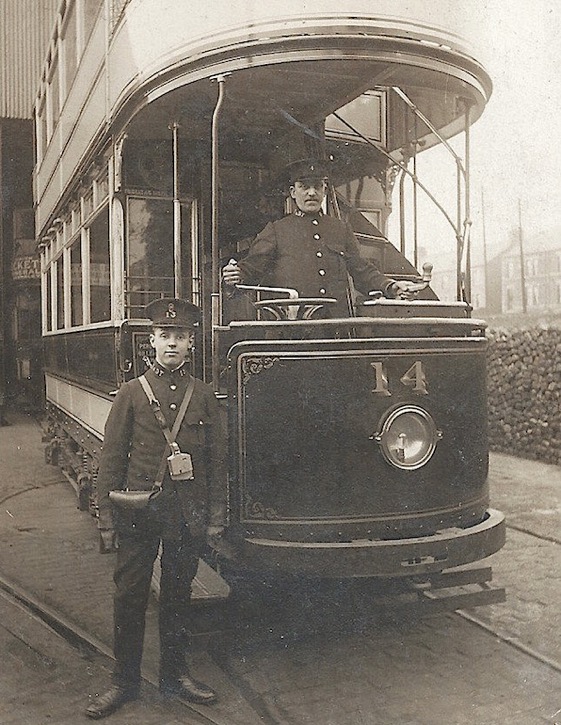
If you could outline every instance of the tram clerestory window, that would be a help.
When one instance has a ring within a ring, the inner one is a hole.
[[[94,219],[89,228],[90,258],[90,298],[91,308],[90,319],[92,323],[110,320],[111,316],[110,281],[110,259],[108,205]]]

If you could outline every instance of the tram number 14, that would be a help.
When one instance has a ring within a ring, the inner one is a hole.
[[[413,392],[423,395],[428,394],[426,375],[421,361],[415,361],[399,380],[403,385],[411,388]],[[376,386],[371,392],[385,396],[391,396],[388,378],[383,362],[371,362],[370,364],[374,371]]]

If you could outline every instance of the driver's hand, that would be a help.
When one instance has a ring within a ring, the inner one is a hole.
[[[418,291],[418,286],[413,282],[406,280],[396,280],[391,286],[391,290],[395,298],[398,299],[410,300],[415,297]]]
[[[224,283],[231,286],[241,283],[241,275],[240,270],[237,264],[234,260],[230,260],[230,261],[227,265],[223,267],[222,272],[222,278]]]

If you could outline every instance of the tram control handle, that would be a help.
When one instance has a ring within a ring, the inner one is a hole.
[[[269,312],[275,320],[307,320],[313,318],[316,312],[325,305],[334,304],[338,301],[334,298],[302,298],[296,289],[291,288],[273,287],[254,285],[236,284],[235,288],[239,290],[255,291],[259,293],[278,294],[286,294],[287,298],[277,298],[258,300],[253,305],[260,311],[265,310]],[[237,266],[236,259],[229,259],[229,265]]]
[[[323,306],[334,304],[338,301],[334,298],[303,298],[299,297],[298,291],[292,288],[273,287],[239,284],[234,287],[239,290],[255,291],[259,293],[279,294],[286,294],[288,298],[278,298],[259,300],[253,303],[258,310],[266,310],[277,320],[311,320]],[[429,263],[424,263],[422,276],[415,279],[419,280],[410,284],[407,292],[398,292],[397,299],[410,300],[412,296],[416,296],[420,291],[428,287],[431,281],[433,265]],[[375,303],[382,295],[380,291],[369,292],[370,299],[366,305]],[[232,258],[228,264],[237,267],[237,261]]]
[[[410,284],[407,292],[398,292],[396,299],[401,300],[406,300],[410,301],[414,297],[421,291],[425,289],[429,286],[432,279],[432,275],[433,265],[430,263],[423,263],[423,275],[415,278],[416,281]],[[371,291],[369,294],[370,299],[364,303],[366,305],[374,303],[383,297],[382,293],[378,291]]]

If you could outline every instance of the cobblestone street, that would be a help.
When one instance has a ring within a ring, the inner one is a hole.
[[[309,603],[286,599],[282,604],[283,615],[266,638],[250,631],[214,641],[209,651],[198,650],[196,668],[221,692],[219,706],[195,709],[160,702],[153,687],[147,682],[143,700],[129,704],[110,719],[116,724],[139,723],[213,722],[228,725],[259,723],[283,725],[472,725],[534,725],[555,722],[561,705],[561,673],[555,666],[561,659],[558,598],[561,551],[555,535],[561,497],[561,470],[555,467],[494,454],[491,463],[494,507],[507,511],[510,527],[505,548],[493,557],[494,581],[507,589],[507,603],[473,609],[468,615],[497,631],[497,636],[453,614],[398,621],[362,619],[342,602],[337,627],[317,626],[317,613]],[[2,698],[0,722],[27,725],[80,723],[87,697],[107,685],[111,664],[111,558],[98,555],[96,525],[88,514],[77,510],[74,491],[56,468],[44,465],[39,426],[29,418],[12,418],[14,425],[0,430],[0,464],[3,489],[0,519],[0,571],[11,586],[51,612],[56,611],[99,647],[99,651],[75,649],[11,597],[1,599],[0,643],[6,656],[0,679]],[[157,668],[156,622],[154,608],[150,608],[144,676],[155,683]],[[314,616],[315,630],[303,635]]]

